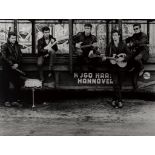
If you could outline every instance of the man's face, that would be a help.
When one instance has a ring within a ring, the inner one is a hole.
[[[141,28],[138,26],[134,26],[133,29],[134,29],[134,33],[136,33],[136,34],[141,32]]]
[[[120,35],[116,32],[117,33],[113,33],[112,35],[113,41],[119,41]]]
[[[50,34],[50,31],[48,30],[46,31],[44,31],[43,34],[45,38],[48,38]]]
[[[16,41],[16,36],[11,35],[9,39],[10,43],[14,44]]]
[[[91,27],[84,26],[86,27],[84,27],[85,35],[88,36],[91,34]]]

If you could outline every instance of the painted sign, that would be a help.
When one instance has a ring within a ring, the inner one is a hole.
[[[85,73],[74,73],[74,79],[76,79],[77,84],[80,85],[109,85],[113,84],[112,77],[111,79],[111,74],[107,73],[108,72],[104,73],[89,73],[83,72]]]

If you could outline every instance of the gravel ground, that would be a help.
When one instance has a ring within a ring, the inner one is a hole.
[[[110,106],[110,99],[108,98],[105,99],[101,98],[93,98],[89,99],[65,99],[49,102],[47,106],[39,107],[33,110],[28,106],[21,108],[7,108],[0,105],[0,135],[14,135],[42,136],[46,136],[50,135],[53,136],[62,135],[87,136],[91,135],[95,136],[100,135],[137,135],[155,135],[155,105],[154,101],[148,101],[133,99],[125,99],[123,109],[115,109]]]

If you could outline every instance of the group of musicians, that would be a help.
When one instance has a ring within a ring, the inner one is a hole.
[[[126,72],[131,72],[133,76],[132,80],[134,91],[137,87],[137,81],[138,77],[143,75],[144,69],[143,63],[148,60],[149,56],[148,42],[147,35],[141,31],[141,24],[134,24],[133,26],[134,32],[133,36],[128,38],[124,41],[121,40],[119,31],[115,30],[112,31],[112,38],[111,43],[107,46],[106,51],[104,55],[98,51],[97,38],[91,33],[92,29],[92,25],[88,23],[84,25],[84,32],[80,32],[73,37],[73,50],[77,56],[77,61],[76,65],[78,69],[78,71],[82,71],[82,66],[87,64],[89,71],[95,72],[95,68],[102,63],[106,64],[111,72],[113,81],[113,87],[114,91],[113,98],[111,103],[113,107],[118,108],[122,108],[123,106],[121,91],[122,81],[123,83],[122,77],[123,78]],[[4,105],[8,107],[15,106],[22,106],[20,102],[20,90],[22,83],[19,70],[21,63],[22,58],[20,46],[17,41],[17,35],[13,32],[9,32],[8,37],[7,43],[2,46],[2,56],[3,78]],[[49,61],[49,72],[48,76],[54,80],[55,80],[55,76],[53,66],[55,60],[56,52],[58,48],[57,44],[54,44],[56,40],[50,33],[49,27],[43,27],[42,30],[43,34],[42,38],[38,40],[38,59],[37,61],[39,77],[43,83],[45,79],[44,77],[43,70],[44,62]],[[10,81],[14,86],[15,90],[13,95],[9,95],[9,85]]]

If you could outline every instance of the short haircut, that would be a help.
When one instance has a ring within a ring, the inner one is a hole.
[[[137,23],[132,25],[134,26],[132,27],[139,26],[137,27],[141,28],[141,24]]]
[[[11,31],[8,33],[8,38],[10,38],[12,36],[17,36],[15,32]]]
[[[46,26],[42,28],[42,32],[46,31],[50,31],[50,28]]]
[[[113,36],[114,33],[118,33],[119,36],[120,34],[120,32],[118,30],[114,29],[114,31],[113,29],[111,33]]]
[[[84,27],[88,27],[92,28],[92,25],[90,23],[86,23],[84,26]]]

